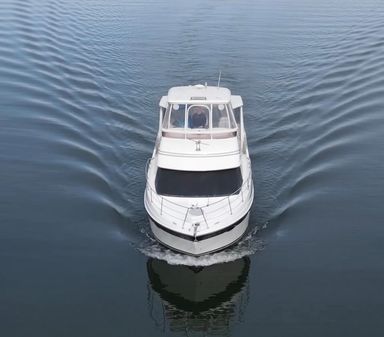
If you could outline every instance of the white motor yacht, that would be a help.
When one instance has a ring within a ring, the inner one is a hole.
[[[247,144],[243,115],[243,104],[241,96],[231,95],[230,89],[199,84],[192,86],[174,87],[169,90],[168,95],[161,98],[160,103],[159,129],[152,157],[148,161],[146,169],[147,180],[144,201],[153,234],[159,242],[173,250],[196,256],[220,250],[237,242],[246,231],[249,221],[249,214],[254,195],[251,165]]]

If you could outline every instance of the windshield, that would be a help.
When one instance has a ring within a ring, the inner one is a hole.
[[[163,128],[166,129],[180,130],[181,131],[195,129],[203,129],[207,130],[210,129],[214,130],[221,129],[231,129],[236,128],[236,124],[231,107],[226,104],[169,104],[163,119]]]
[[[159,168],[158,169],[155,182],[157,193],[161,195],[183,197],[216,197],[227,196],[235,193],[239,193],[239,190],[242,185],[242,177],[240,167],[237,168],[213,171],[184,171]]]

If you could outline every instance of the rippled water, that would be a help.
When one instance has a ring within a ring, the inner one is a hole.
[[[384,281],[384,206],[384,2],[377,0],[358,1],[312,0],[167,1],[77,0],[59,1],[1,0],[0,11],[0,334],[6,336],[153,336],[157,335],[290,336],[381,336],[384,329],[381,316],[384,311],[382,285]],[[151,155],[157,126],[158,100],[171,86],[215,81],[222,70],[222,84],[244,98],[249,149],[252,157],[255,192],[250,231],[238,246],[202,259],[187,258],[158,246],[149,233],[143,202],[145,160]]]

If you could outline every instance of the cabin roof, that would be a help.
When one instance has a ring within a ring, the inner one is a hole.
[[[168,95],[168,102],[173,103],[201,102],[204,101],[212,103],[229,103],[231,99],[231,93],[229,89],[221,87],[206,86],[200,84],[192,86],[186,86],[174,87],[169,90]]]

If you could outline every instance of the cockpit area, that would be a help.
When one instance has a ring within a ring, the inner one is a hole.
[[[232,108],[229,104],[216,104],[194,103],[187,103],[183,104],[179,103],[169,103],[167,107],[163,112],[162,121],[162,128],[163,136],[175,138],[220,138],[235,137],[237,133],[237,124],[233,113]]]

